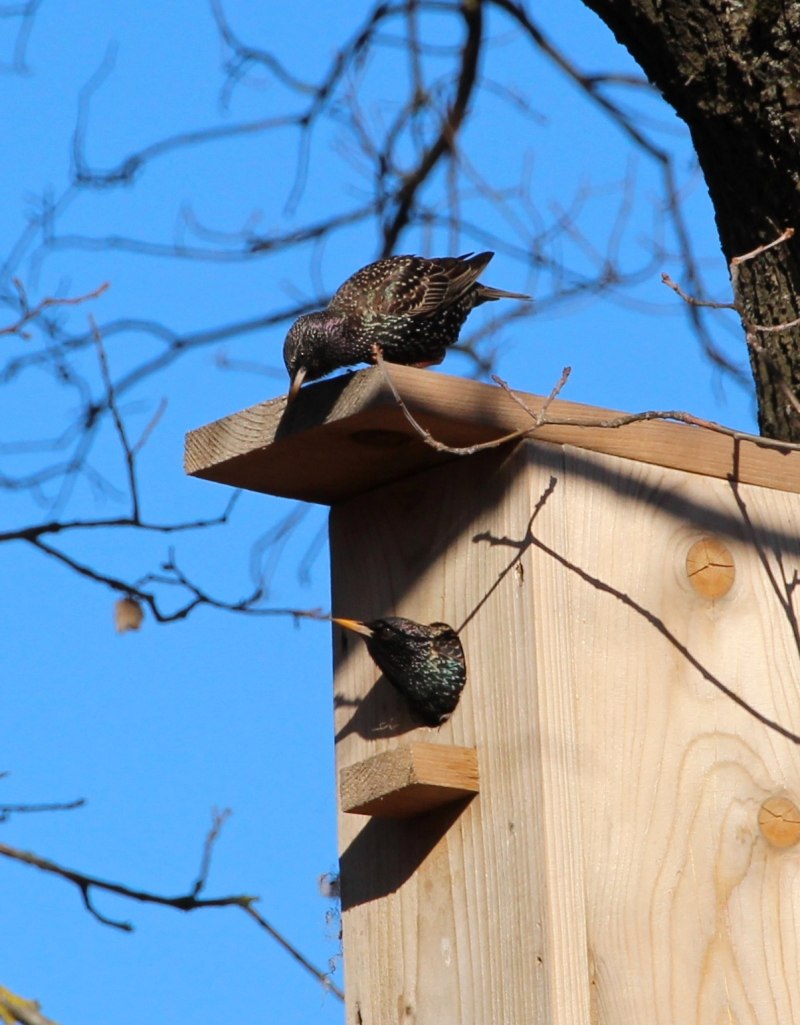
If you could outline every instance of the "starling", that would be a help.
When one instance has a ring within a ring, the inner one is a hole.
[[[387,617],[366,622],[350,619],[334,618],[333,622],[347,629],[363,635],[371,657],[389,681],[405,698],[411,707],[428,726],[438,726],[448,719],[456,707],[466,680],[466,665],[462,646],[457,634],[448,624],[436,622],[426,626],[401,617]]]
[[[303,381],[323,377],[335,369],[363,362],[375,363],[374,346],[379,346],[386,361],[405,365],[426,366],[440,363],[445,358],[446,349],[457,341],[461,327],[473,308],[482,303],[503,298],[530,300],[530,296],[489,287],[477,281],[495,253],[484,252],[457,257],[427,258],[410,255],[388,257],[368,265],[351,276],[336,292],[325,310],[301,316],[289,330],[284,345],[284,361],[291,380],[289,402],[295,397]]]

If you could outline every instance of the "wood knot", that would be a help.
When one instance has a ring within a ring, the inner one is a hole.
[[[771,797],[762,803],[758,816],[758,824],[762,834],[771,845],[780,848],[788,848],[800,842],[800,811],[792,801],[783,797]]]
[[[735,567],[733,557],[726,545],[714,537],[703,537],[690,547],[686,560],[686,573],[694,589],[704,598],[715,599],[723,597],[732,587],[735,577]]]

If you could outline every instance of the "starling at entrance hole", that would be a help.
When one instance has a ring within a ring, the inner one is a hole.
[[[436,365],[444,359],[447,348],[457,341],[462,325],[473,308],[485,302],[505,298],[530,300],[530,296],[486,286],[477,280],[495,254],[486,252],[458,257],[430,258],[408,255],[388,257],[368,265],[351,276],[336,292],[325,310],[301,316],[288,331],[284,346],[284,361],[291,380],[289,400],[294,398],[303,381],[320,378],[338,368],[375,360],[374,347],[379,346],[387,362],[420,366]]]
[[[462,646],[457,634],[449,625],[437,622],[426,626],[401,617],[387,617],[366,622],[350,619],[334,618],[333,622],[364,637],[370,655],[387,678],[404,697],[412,709],[428,726],[438,726],[448,719],[456,707],[466,680],[466,665]]]

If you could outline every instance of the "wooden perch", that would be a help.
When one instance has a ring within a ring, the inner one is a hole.
[[[342,769],[340,776],[340,798],[342,811],[387,818],[406,818],[476,794],[479,790],[477,756],[475,749],[421,742],[403,745]]]

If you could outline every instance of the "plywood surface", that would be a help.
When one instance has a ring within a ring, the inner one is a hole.
[[[429,447],[404,417],[379,367],[304,387],[295,403],[289,407],[281,396],[189,432],[186,439],[185,464],[187,473],[237,487],[316,502],[331,504],[453,457]],[[547,411],[550,418],[581,418],[588,426],[547,424],[536,431],[536,439],[575,446],[724,479],[734,473],[739,480],[781,490],[800,491],[800,451],[778,452],[755,440],[738,441],[706,429],[675,423],[645,421],[614,429],[591,426],[616,415],[613,411],[556,399]],[[415,418],[438,440],[453,448],[479,444],[531,427],[531,417],[499,387],[394,364],[387,369]],[[522,395],[533,411],[541,408],[542,396]]]

